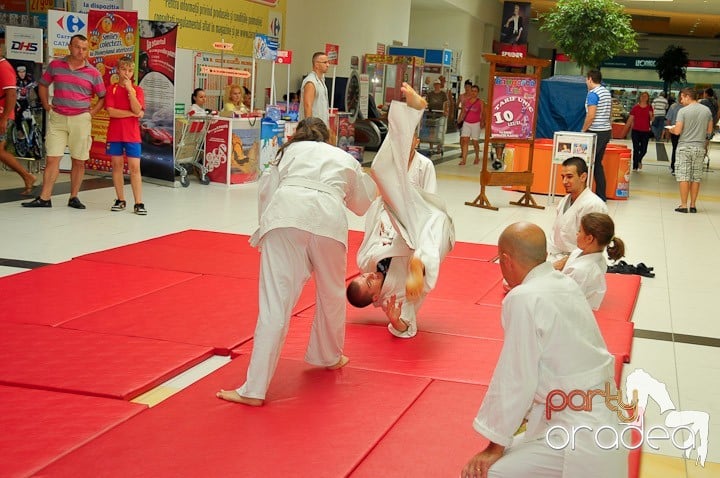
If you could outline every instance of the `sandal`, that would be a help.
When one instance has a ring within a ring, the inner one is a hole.
[[[655,274],[652,272],[652,268],[649,268],[642,263],[640,263],[635,267],[636,271],[637,274],[642,276],[645,277],[654,278]]]

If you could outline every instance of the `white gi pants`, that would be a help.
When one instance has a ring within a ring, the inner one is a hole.
[[[246,381],[237,391],[243,397],[264,399],[269,385],[278,363],[282,346],[288,331],[292,310],[298,300],[304,285],[314,270],[316,286],[316,310],[305,358],[307,362],[319,366],[332,366],[340,360],[344,344],[346,308],[345,297],[346,247],[341,242],[294,228],[278,228],[268,232],[262,237],[259,288],[259,315],[254,335],[253,348]]]

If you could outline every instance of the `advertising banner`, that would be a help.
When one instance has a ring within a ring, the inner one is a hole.
[[[253,55],[256,60],[265,60],[276,61],[279,44],[278,38],[267,35],[259,34],[255,36],[253,47]]]
[[[230,128],[230,121],[227,119],[218,119],[210,123],[206,136],[205,145],[205,165],[208,170],[207,177],[212,182],[226,184],[228,183],[228,170],[227,166],[228,158],[228,140]]]
[[[500,41],[509,44],[527,44],[529,21],[531,17],[531,3],[524,2],[504,1]]]
[[[329,64],[332,65],[338,65],[339,57],[339,45],[331,44],[325,44],[325,54],[327,55]]]
[[[254,2],[242,0],[216,0],[212,2],[190,2],[173,0],[149,2],[149,18],[156,21],[177,23],[181,27],[178,37],[178,48],[200,51],[212,51],[212,44],[220,40],[234,44],[234,51],[238,54],[252,57],[255,34],[267,35],[277,38],[281,45],[284,35],[284,19],[287,0],[279,0],[271,2]]]
[[[281,120],[275,121],[269,118],[263,118],[262,121],[260,141],[261,139],[259,170],[264,170],[271,161],[275,160],[280,147],[284,144],[285,130],[285,121]]]
[[[511,77],[503,77],[495,76],[494,81],[492,104],[491,131],[491,138],[529,139],[533,138],[532,121],[536,105],[536,94],[537,82],[534,78]]]
[[[146,105],[145,114],[141,121],[142,152],[141,161],[142,175],[168,181],[174,181],[174,106],[176,41],[178,29],[174,23],[140,20],[139,25],[140,33],[138,63],[138,84],[144,89]]]
[[[43,30],[39,28],[30,28],[13,26],[7,25],[5,37],[6,45],[6,58],[8,59],[38,63],[43,63]]]
[[[78,34],[83,35],[87,37],[87,27],[88,17],[86,13],[73,13],[55,10],[48,10],[48,53],[50,58],[60,58],[69,55],[69,43],[72,36]]]
[[[76,12],[86,14],[92,9],[101,10],[121,10],[123,7],[124,0],[94,0],[90,1],[86,0],[68,0],[68,6],[67,8],[69,12]]]
[[[120,58],[129,57],[135,60],[135,47],[138,25],[137,12],[133,11],[118,11],[90,10],[87,17],[87,25],[89,54],[88,61],[99,70],[107,89],[118,82],[117,63]],[[106,152],[106,137],[109,118],[104,108],[93,117],[92,128],[93,142],[90,153],[90,158],[85,164],[86,168],[98,171],[112,171],[110,156]]]

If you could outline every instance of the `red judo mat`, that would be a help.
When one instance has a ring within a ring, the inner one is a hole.
[[[369,370],[468,383],[488,385],[502,347],[502,341],[424,332],[420,331],[415,337],[409,340],[393,337],[385,327],[348,324],[346,328],[346,336],[344,352],[350,359],[349,366]],[[281,356],[285,358],[300,360],[304,359],[310,331],[310,320],[300,317],[294,317]],[[249,354],[252,349],[252,340],[234,351],[239,354]]]
[[[594,313],[598,319],[608,319],[615,320],[630,321],[632,317],[639,293],[641,282],[641,277],[636,275],[626,275],[609,273],[606,276],[607,291],[599,310]]]
[[[146,409],[146,406],[118,400],[14,387],[0,386],[0,468],[0,477],[21,477],[30,475],[66,454],[88,442]],[[81,474],[79,468],[73,476]]]
[[[498,256],[498,249],[496,245],[461,242],[457,241],[455,244],[453,250],[449,252],[447,257],[478,260],[488,262],[494,261]]]
[[[433,381],[428,387],[353,472],[350,476],[354,478],[401,477],[458,477],[466,462],[488,444],[488,440],[476,433],[472,427],[472,422],[483,400],[487,390],[486,386],[440,381]]]
[[[197,277],[193,274],[117,264],[106,264],[81,260],[73,260],[59,264],[50,265],[29,271],[0,278],[0,288],[3,292],[0,296],[0,321],[49,325],[57,325],[85,314]]]
[[[258,303],[258,279],[241,279],[224,276],[200,276],[191,280],[101,310],[64,323],[61,327],[110,334],[150,338],[209,347],[218,355],[227,355],[231,349],[252,338],[257,317]]]
[[[79,256],[83,260],[108,263],[125,264],[161,269],[180,271],[211,275],[220,275],[241,278],[259,278],[260,255],[259,250],[250,246],[247,235],[195,230],[188,230],[115,248]],[[350,231],[348,239],[348,270],[351,275],[357,274],[356,257],[357,251],[362,241],[362,232]]]
[[[218,389],[238,386],[245,374],[248,357],[242,356],[191,386],[57,461],[42,471],[41,476],[76,476],[80,469],[85,476],[121,477],[138,476],[160,476],[215,477],[222,476],[335,478],[345,476],[354,469],[429,384],[427,379],[348,368],[332,371],[314,368],[295,360],[281,360],[269,391],[267,405],[258,409],[218,400],[214,394]]]
[[[419,330],[426,332],[455,335],[478,338],[503,339],[503,331],[500,319],[501,311],[500,307],[478,305],[468,302],[462,302],[444,299],[435,299],[432,292],[424,301],[418,315],[417,325]],[[351,324],[387,326],[388,320],[381,308],[370,306],[359,309],[351,306],[347,308],[347,322]],[[315,312],[314,306],[297,315],[307,319],[312,319]]]
[[[437,283],[435,288],[429,295],[436,299],[443,299],[474,302],[486,294],[503,279],[499,265],[495,263],[474,260],[446,257],[441,266]]]
[[[129,400],[153,388],[168,379],[206,359],[213,353],[211,348],[136,337],[117,336],[90,332],[35,325],[0,323],[0,384]]]

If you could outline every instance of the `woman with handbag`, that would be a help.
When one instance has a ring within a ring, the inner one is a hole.
[[[631,109],[629,117],[626,124],[623,137],[627,135],[628,129],[632,130],[631,135],[633,147],[633,171],[637,171],[642,168],[642,160],[646,154],[650,137],[653,136],[651,126],[654,118],[653,109],[649,102],[649,94],[646,92],[641,92],[638,103]]]
[[[260,247],[259,312],[246,382],[236,390],[222,390],[216,394],[220,399],[252,406],[263,406],[268,387],[277,366],[282,346],[288,330],[291,314],[306,282],[314,271],[317,308],[305,357],[308,363],[330,369],[342,368],[349,360],[343,353],[345,333],[345,286],[348,226],[345,209],[362,216],[377,195],[374,181],[364,173],[359,162],[347,153],[327,143],[330,133],[322,119],[309,117],[300,122],[294,135],[278,152],[276,159],[262,174],[258,187],[259,227],[250,239],[251,245]]]
[[[469,143],[472,139],[475,153],[475,159],[473,164],[478,164],[480,160],[479,153],[479,139],[482,127],[483,113],[483,101],[478,97],[480,88],[476,85],[472,85],[469,96],[462,105],[462,111],[458,123],[458,127],[460,131],[461,160],[459,165],[466,165]]]

